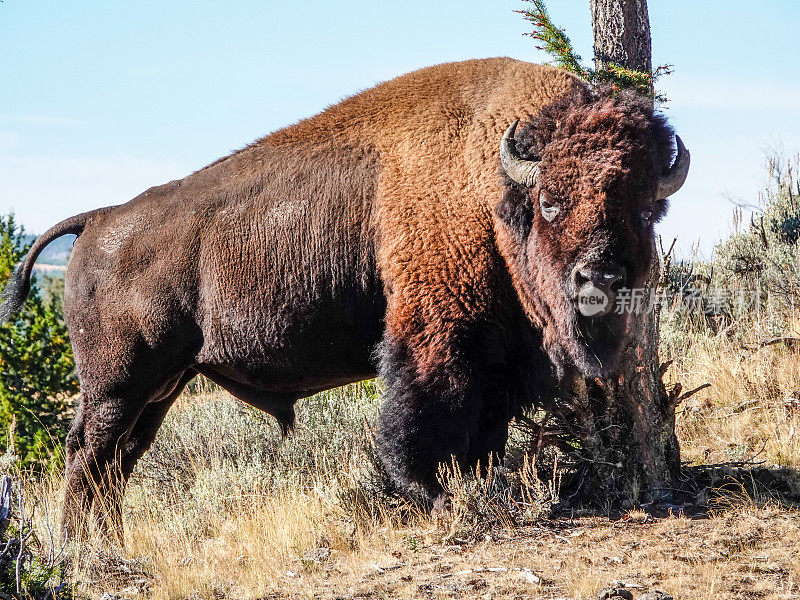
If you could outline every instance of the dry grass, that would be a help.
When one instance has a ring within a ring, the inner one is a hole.
[[[696,521],[679,516],[659,520],[635,511],[618,520],[593,516],[548,518],[547,506],[558,494],[558,481],[540,483],[531,464],[516,473],[499,472],[481,480],[452,470],[443,477],[453,496],[453,515],[437,522],[386,493],[372,465],[369,423],[374,419],[381,391],[371,383],[320,394],[302,404],[297,431],[284,441],[270,418],[215,390],[182,397],[171,412],[151,451],[139,466],[126,496],[125,553],[110,552],[97,540],[72,549],[72,576],[78,596],[96,597],[107,591],[129,599],[392,598],[594,598],[599,589],[621,580],[637,594],[653,589],[667,590],[675,599],[762,598],[800,598],[800,513],[746,493],[727,492],[717,514]],[[685,460],[706,464],[754,458],[778,465],[800,467],[800,354],[778,346],[746,351],[728,336],[696,336],[669,373],[687,389],[709,382],[713,385],[679,407],[678,428]],[[47,547],[60,512],[59,478],[27,481],[26,499],[34,506],[39,536]]]
[[[768,464],[792,467],[800,467],[800,354],[778,345],[755,349],[743,349],[740,344],[724,336],[708,337],[698,336],[685,355],[677,360],[668,375],[683,384],[686,390],[711,382],[711,387],[698,393],[678,408],[678,429],[684,460],[697,463],[715,463],[750,460],[762,461]]]
[[[434,523],[418,515],[397,520],[387,515],[364,528],[314,494],[268,496],[239,503],[234,511],[216,517],[217,526],[203,534],[176,536],[173,529],[183,516],[177,506],[174,512],[129,521],[127,555],[145,557],[144,565],[92,554],[92,559],[116,569],[111,576],[85,564],[76,575],[84,593],[97,597],[102,589],[129,598],[572,598],[593,599],[599,589],[620,581],[636,593],[654,589],[666,590],[677,600],[735,598],[800,598],[800,514],[792,510],[743,502],[703,520],[677,516],[659,520],[635,511],[616,521],[598,517],[561,518],[515,528],[500,525],[468,539],[451,536],[451,523]]]

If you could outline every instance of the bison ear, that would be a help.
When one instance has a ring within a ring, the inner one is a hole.
[[[533,218],[533,208],[527,193],[518,194],[512,190],[506,190],[501,201],[496,204],[494,208],[494,212],[501,221],[518,235],[524,237],[528,235],[530,231]]]

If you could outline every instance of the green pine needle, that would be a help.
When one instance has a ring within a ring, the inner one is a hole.
[[[564,29],[557,27],[550,18],[544,0],[522,0],[533,6],[517,12],[533,25],[533,31],[526,34],[543,43],[537,49],[543,50],[551,56],[555,65],[577,76],[593,85],[610,84],[615,89],[631,89],[643,95],[652,97],[659,102],[666,102],[666,97],[662,94],[654,91],[654,84],[659,77],[672,72],[670,65],[659,66],[651,73],[628,69],[616,64],[609,64],[598,70],[583,66],[581,57],[575,51]]]

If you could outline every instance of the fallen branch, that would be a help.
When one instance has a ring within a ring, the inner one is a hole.
[[[63,579],[63,548],[56,554],[56,548],[45,549],[35,534],[33,526],[34,508],[28,509],[19,487],[15,491],[12,477],[2,476],[0,480],[0,576],[13,587],[0,592],[0,599],[55,600],[72,596],[67,584]]]
[[[784,344],[788,349],[796,349],[800,348],[800,337],[788,336],[780,336],[759,342],[757,345],[751,345],[745,346],[746,349],[754,351],[762,348],[780,344]]]
[[[760,347],[765,347],[782,343],[791,348],[800,346],[800,338],[792,336],[780,336],[782,337],[777,337],[764,341],[760,343]]]

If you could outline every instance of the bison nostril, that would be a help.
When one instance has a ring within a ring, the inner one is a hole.
[[[625,286],[626,278],[626,272],[623,267],[611,264],[599,267],[581,266],[575,269],[574,274],[574,279],[575,289],[579,290],[588,284],[591,284],[596,287],[615,292]]]
[[[605,281],[605,285],[610,289],[615,292],[624,286],[625,280],[625,275],[623,270],[619,270],[617,271],[608,271],[603,274]]]
[[[579,289],[585,285],[593,280],[593,275],[590,269],[582,268],[584,269],[578,269],[575,274],[575,279],[576,289]]]

